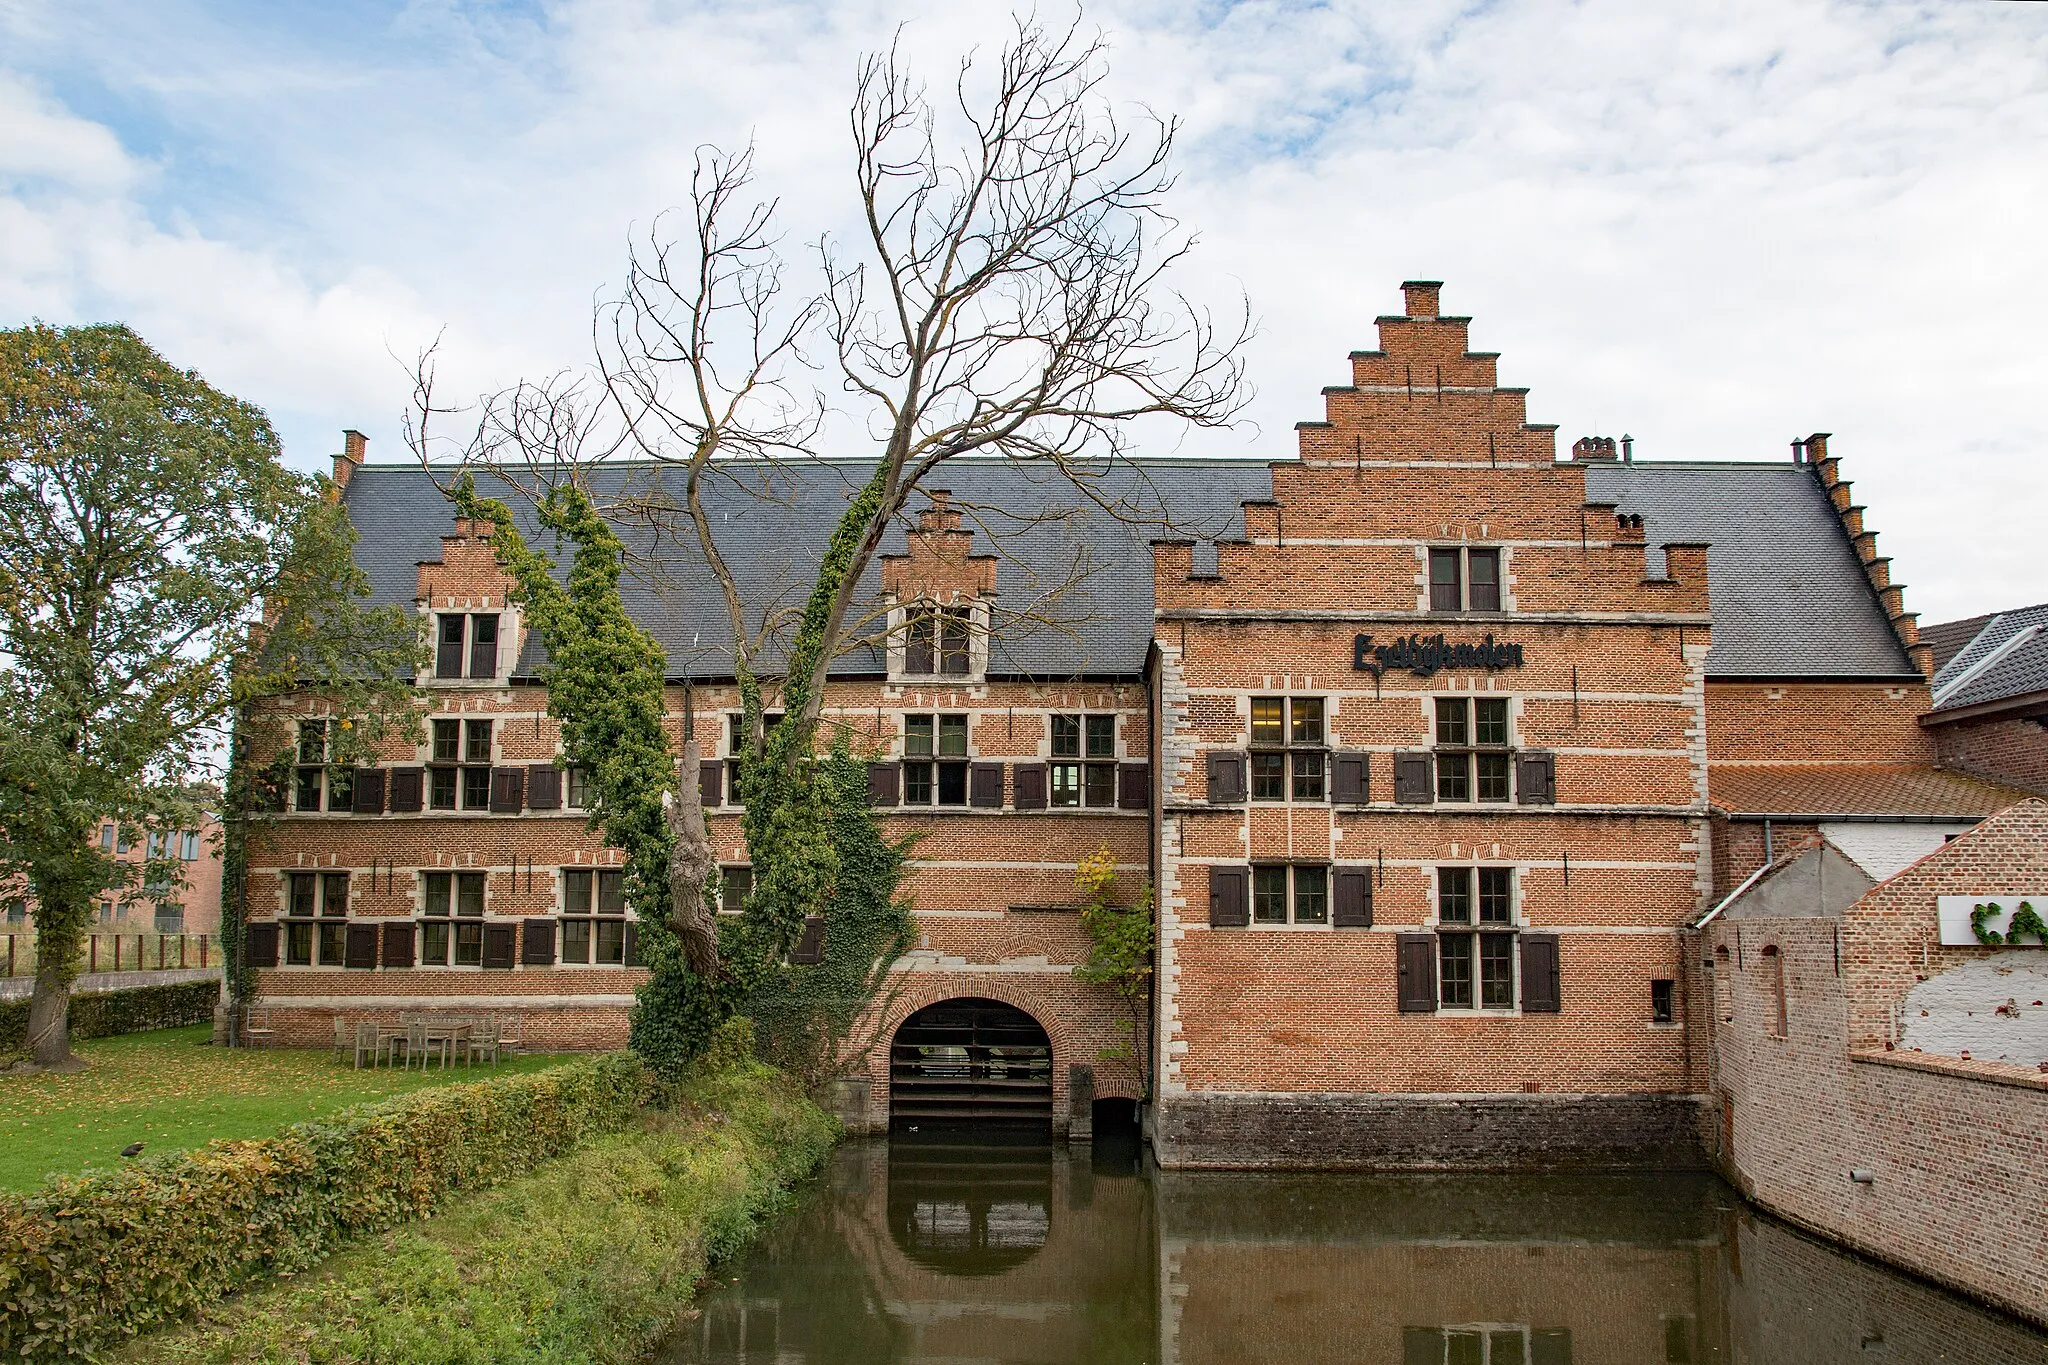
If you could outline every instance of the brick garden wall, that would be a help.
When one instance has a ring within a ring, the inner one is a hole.
[[[1883,1050],[1894,1006],[1917,981],[1994,950],[1934,945],[1936,893],[1982,893],[2037,884],[2048,867],[2048,807],[2031,804],[2000,815],[1872,891],[1841,919],[1735,921],[1710,925],[1702,940],[1713,964],[1713,1081],[1722,1110],[1717,1146],[1720,1165],[1751,1199],[1796,1223],[2040,1323],[2048,1320],[2048,1204],[2039,1173],[2048,1167],[2048,1077],[2013,1066]],[[1784,977],[1781,1032],[1778,983]]]

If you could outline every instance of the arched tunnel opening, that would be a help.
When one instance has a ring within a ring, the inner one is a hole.
[[[890,1108],[892,1129],[897,1132],[988,1128],[1050,1132],[1053,1114],[1051,1043],[1045,1029],[1026,1012],[993,999],[969,997],[932,1004],[911,1015],[897,1030],[890,1051]]]

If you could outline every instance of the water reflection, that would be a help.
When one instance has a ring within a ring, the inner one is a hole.
[[[1377,1177],[1158,1173],[1141,1165],[1136,1147],[978,1146],[900,1138],[845,1146],[809,1197],[705,1298],[702,1315],[662,1359],[680,1365],[824,1365],[828,1362],[1134,1362],[1420,1365],[1730,1365],[2048,1364],[2048,1339],[1951,1296],[1815,1242],[1755,1214],[1711,1177]]]

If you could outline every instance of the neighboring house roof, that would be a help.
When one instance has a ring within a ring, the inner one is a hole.
[[[1995,617],[1997,613],[1985,613],[1971,618],[1920,626],[1918,633],[1920,642],[1929,646],[1932,653],[1933,664],[1938,673],[1958,653]]]
[[[931,484],[948,490],[978,553],[997,555],[998,592],[989,671],[999,676],[1139,676],[1152,640],[1153,539],[1216,540],[1243,536],[1242,502],[1271,497],[1269,466],[1265,461],[1153,460],[1092,470],[1086,497],[1046,466],[965,458],[946,465]],[[800,610],[833,526],[873,466],[860,463],[821,461],[777,466],[728,464],[702,484],[705,509],[749,607],[757,613]],[[722,597],[687,528],[677,534],[620,524],[633,561],[622,589],[628,610],[664,646],[671,676],[731,677],[729,629]],[[414,603],[418,562],[438,560],[454,514],[434,481],[453,479],[453,469],[366,464],[355,470],[343,495],[360,538],[356,558],[372,582],[374,603]],[[668,493],[675,471],[649,463],[604,465],[592,477],[599,498]],[[479,492],[506,498],[526,536],[552,552],[555,537],[538,531],[527,503],[494,478],[479,477]],[[884,673],[881,651],[867,646],[840,658],[831,671],[842,676]],[[882,555],[905,553],[904,534],[928,500],[915,496],[882,546]],[[871,608],[881,600],[878,562],[863,580],[859,601]],[[530,676],[545,656],[531,635],[517,671]]]
[[[1153,635],[1153,539],[1195,540],[1197,571],[1214,564],[1214,542],[1243,536],[1242,503],[1272,496],[1269,462],[1207,459],[1145,460],[1094,470],[1086,497],[1044,466],[969,458],[947,464],[936,478],[975,535],[974,551],[998,556],[998,615],[1013,617],[992,643],[990,672],[1001,677],[1137,676]],[[1706,665],[1709,677],[1917,677],[1826,494],[1809,467],[1784,464],[1634,462],[1584,465],[1588,499],[1643,516],[1653,572],[1662,570],[1661,543],[1707,541],[1714,640]],[[833,524],[872,466],[860,462],[820,461],[780,466],[729,464],[703,486],[706,507],[754,611],[798,608]],[[664,645],[672,676],[730,677],[725,608],[691,536],[621,525],[635,558],[625,588],[628,610]],[[453,515],[437,486],[456,470],[367,463],[355,469],[343,495],[360,538],[356,553],[379,603],[414,603],[418,562],[436,560]],[[655,492],[675,471],[645,462],[603,466],[594,476],[600,496]],[[883,672],[880,651],[863,647],[834,664],[837,675]],[[923,499],[915,497],[882,551],[898,555]],[[879,565],[862,583],[861,600],[870,607],[880,600]],[[543,656],[531,639],[518,670],[530,675]],[[537,534],[522,499],[508,496],[527,534]],[[484,493],[509,491],[485,477]]]
[[[1711,805],[1731,815],[1818,818],[1833,816],[1870,815],[1980,819],[2028,797],[2023,791],[1926,765],[1900,764],[1741,764],[1710,764],[1709,785]]]
[[[1587,465],[1587,499],[1643,516],[1654,571],[1662,572],[1661,544],[1706,542],[1714,635],[1706,666],[1708,677],[1917,677],[1826,492],[1809,466],[1783,463],[1630,462]]]
[[[1696,923],[1700,927],[1714,919],[1837,918],[1878,883],[1897,874],[1974,826],[1971,822],[1940,823],[1821,823],[1821,843],[1798,846],[1753,873]]]
[[[1938,669],[1932,684],[1934,706],[1929,716],[1938,720],[1948,714],[1997,708],[1999,703],[2048,703],[2048,660],[2048,603],[1975,619],[1983,622],[1979,630]]]

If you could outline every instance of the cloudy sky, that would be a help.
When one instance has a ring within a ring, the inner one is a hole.
[[[2048,327],[2048,3],[1725,0],[1720,4],[1110,0],[1084,12],[1111,40],[1114,95],[1185,119],[1176,212],[1202,236],[1194,286],[1220,306],[1246,294],[1259,320],[1250,424],[1192,448],[1281,458],[1381,314],[1399,310],[1399,280],[1443,278],[1445,310],[1474,315],[1474,346],[1502,352],[1502,382],[1531,387],[1530,416],[1575,435],[1633,433],[1640,458],[1786,459],[1792,438],[1826,429],[1924,621],[2048,599],[2040,545],[2048,529]],[[0,0],[0,322],[127,320],[169,356],[270,411],[296,464],[322,466],[349,425],[394,457],[407,390],[401,361],[445,328],[446,377],[471,391],[583,360],[592,301],[619,282],[627,233],[683,198],[694,147],[752,141],[793,241],[845,228],[850,207],[845,106],[854,61],[907,22],[906,45],[939,77],[961,51],[1000,41],[1010,6],[975,3],[600,0],[307,4],[253,0]]]

